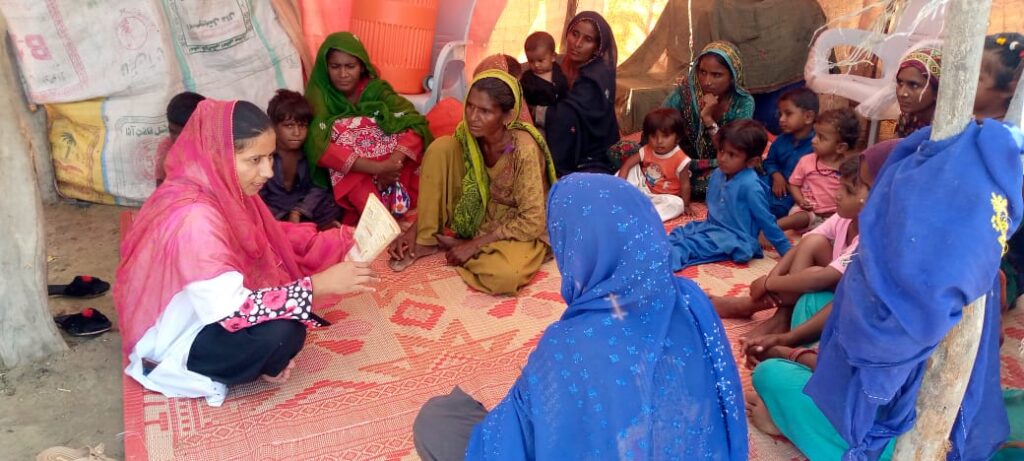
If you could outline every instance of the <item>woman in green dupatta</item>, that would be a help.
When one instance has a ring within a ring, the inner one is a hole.
[[[314,119],[310,125],[305,150],[313,171],[313,182],[322,187],[332,186],[336,202],[345,210],[344,221],[348,224],[356,223],[370,194],[384,195],[383,201],[397,216],[415,207],[419,185],[418,169],[424,147],[432,140],[426,120],[409,101],[397,94],[389,84],[380,78],[362,43],[350,32],[340,32],[329,35],[320,47],[305,95],[314,109]]]
[[[430,145],[425,154],[421,169],[422,186],[416,223],[389,247],[391,269],[404,270],[417,259],[444,250],[449,263],[472,288],[491,294],[514,294],[530,281],[550,252],[546,230],[546,194],[556,178],[550,152],[542,136],[533,126],[517,120],[522,108],[521,90],[517,80],[501,70],[489,70],[476,75],[466,99],[464,118],[457,128],[455,136],[440,137]]]
[[[690,165],[693,198],[702,200],[705,196],[711,172],[717,167],[716,150],[713,138],[719,127],[735,120],[752,118],[754,111],[754,99],[744,87],[742,64],[738,50],[733,44],[723,41],[716,41],[707,45],[697,58],[685,82],[669,95],[663,105],[680,111],[685,121],[685,135],[679,145],[693,160]]]

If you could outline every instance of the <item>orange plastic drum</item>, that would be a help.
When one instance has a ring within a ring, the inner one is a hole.
[[[365,0],[354,2],[351,17],[351,30],[367,47],[370,57],[385,80],[389,82],[398,93],[415,94],[424,92],[423,80],[430,71],[431,58],[437,19],[439,0]]]
[[[302,15],[303,32],[311,55],[315,58],[320,46],[327,36],[335,32],[349,30],[352,10],[353,0],[300,0],[300,8]]]

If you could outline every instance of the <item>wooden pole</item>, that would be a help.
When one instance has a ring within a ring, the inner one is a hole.
[[[36,166],[24,121],[18,116],[0,116],[0,217],[0,298],[0,368],[8,368],[46,357],[54,353],[66,350],[66,346],[56,328],[49,311],[46,289],[46,257],[41,194],[38,184]],[[10,108],[23,107],[20,83],[11,65],[11,60],[6,47],[0,46],[0,106]]]
[[[15,98],[15,103],[9,107],[8,116],[17,117],[20,128],[25,135],[29,152],[33,160],[37,181],[43,202],[49,204],[56,203],[59,199],[57,191],[48,135],[48,123],[45,111],[36,108],[30,109],[30,103],[19,83],[10,90],[19,96]],[[12,81],[20,83],[17,64],[12,53],[13,47],[10,41],[6,19],[0,14],[0,35],[6,38],[0,46],[6,46],[3,65],[4,71],[12,74]]]
[[[916,404],[917,418],[913,429],[898,438],[892,461],[944,461],[950,448],[949,436],[964,396],[977,354],[984,318],[986,299],[984,295],[963,308],[961,320],[950,330],[929,359]],[[942,140],[959,134],[972,119],[984,41],[992,0],[950,0],[947,7],[945,27],[946,33],[942,50],[942,76],[931,136],[933,140]]]

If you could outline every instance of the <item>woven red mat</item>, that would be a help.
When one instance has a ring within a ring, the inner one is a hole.
[[[127,460],[313,460],[416,459],[411,436],[411,425],[419,408],[429,397],[447,393],[457,384],[489,407],[501,401],[545,327],[561,316],[560,278],[554,263],[547,263],[517,298],[494,297],[471,291],[438,254],[422,260],[405,272],[394,274],[379,261],[374,265],[383,278],[377,293],[348,297],[322,313],[334,325],[311,332],[291,380],[283,386],[255,383],[234,388],[222,408],[208,407],[202,399],[169,399],[145,390],[127,376],[124,380],[125,442]],[[771,258],[742,265],[727,263],[700,266],[683,271],[712,295],[743,294],[748,284],[774,266]],[[1017,347],[1024,335],[1024,309],[1009,316],[1003,359],[1005,382],[1024,388],[1024,373]],[[750,430],[751,459],[769,461],[803,459],[790,444]],[[771,313],[762,312],[751,321],[725,320],[724,324],[733,343]],[[680,218],[666,225],[668,230],[693,218]],[[742,368],[743,385],[749,386],[749,372]],[[698,205],[696,218],[703,218],[706,209]]]

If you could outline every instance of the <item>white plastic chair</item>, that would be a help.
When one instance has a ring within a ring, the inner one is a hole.
[[[473,10],[477,0],[441,0],[438,10],[438,17],[432,54],[433,71],[424,78],[424,88],[428,91],[421,94],[402,94],[406,99],[410,100],[421,114],[426,114],[441,98],[450,96],[461,100],[465,95],[467,88],[465,64],[468,33]]]
[[[819,35],[811,48],[805,69],[805,79],[809,88],[818,93],[836,95],[858,102],[856,111],[871,121],[871,131],[869,135],[869,144],[873,144],[877,138],[878,124],[880,120],[896,119],[900,114],[895,99],[895,80],[900,61],[910,50],[937,44],[942,32],[944,21],[944,8],[931,15],[917,20],[930,0],[911,0],[892,32],[884,36],[868,51],[878,57],[882,71],[878,78],[874,78],[848,74],[830,74],[830,57],[833,49],[839,46],[859,47],[873,36],[872,32],[859,29],[829,29]]]

